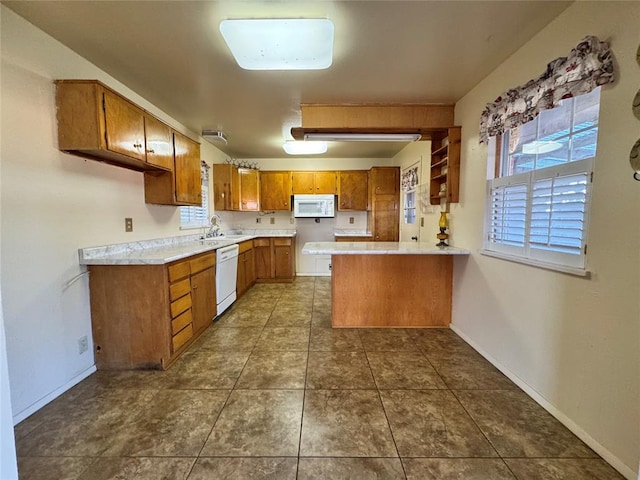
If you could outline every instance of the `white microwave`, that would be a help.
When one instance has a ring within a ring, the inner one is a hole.
[[[294,195],[293,205],[294,217],[299,218],[308,218],[331,217],[335,216],[334,195]]]

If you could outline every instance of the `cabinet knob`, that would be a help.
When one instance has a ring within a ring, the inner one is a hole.
[[[284,206],[288,206],[288,202],[284,202]]]

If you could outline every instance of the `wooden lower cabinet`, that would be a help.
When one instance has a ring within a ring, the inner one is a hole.
[[[90,266],[90,301],[96,364],[98,369],[166,369],[178,358],[195,339],[211,325],[216,313],[215,272],[215,252],[193,256],[167,265],[100,265]]]
[[[260,238],[254,239],[255,267],[256,281],[261,282],[293,281],[295,277],[295,237],[271,237],[269,238]]]
[[[256,280],[255,259],[253,244],[253,241],[249,240],[250,241],[242,242],[239,246],[238,266],[237,275],[237,281],[236,290],[237,298],[239,298],[254,285]]]

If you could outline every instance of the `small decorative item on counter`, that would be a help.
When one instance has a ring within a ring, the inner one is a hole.
[[[439,195],[441,197],[445,197],[446,195],[447,187],[446,183],[442,183],[440,184]]]
[[[448,226],[447,212],[442,210],[439,222],[439,228],[440,232],[436,236],[440,242],[435,245],[439,247],[444,247],[448,246],[447,240],[449,236],[447,233],[445,233]]]

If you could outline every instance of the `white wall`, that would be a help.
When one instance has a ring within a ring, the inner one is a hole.
[[[630,149],[640,135],[640,122],[632,116],[632,100],[640,85],[640,67],[634,58],[640,42],[640,2],[576,2],[456,104],[456,123],[462,125],[461,204],[452,206],[456,244],[474,251],[467,261],[456,263],[455,272],[453,327],[495,362],[629,478],[636,479],[640,449],[640,185],[632,179],[628,159]],[[482,108],[508,88],[521,84],[543,72],[547,63],[556,57],[565,56],[585,35],[595,35],[610,42],[618,67],[618,82],[602,89],[600,125],[593,191],[593,201],[588,246],[588,267],[592,272],[591,278],[576,277],[480,255],[485,187],[487,147],[478,143],[478,126]]]
[[[101,80],[182,132],[196,138],[192,133],[105,73],[2,6],[1,19],[2,82],[1,87],[1,156],[2,160],[1,197],[1,282],[10,385],[14,422],[20,421],[94,370],[94,362],[91,344],[88,352],[78,355],[77,339],[85,335],[91,340],[88,282],[86,276],[67,289],[65,283],[82,271],[78,263],[77,248],[180,234],[178,207],[148,205],[144,203],[143,177],[140,173],[65,154],[57,150],[53,79],[59,78],[92,78]],[[221,161],[222,153],[204,141],[201,156],[209,163]],[[124,233],[124,217],[133,217],[134,233]]]

